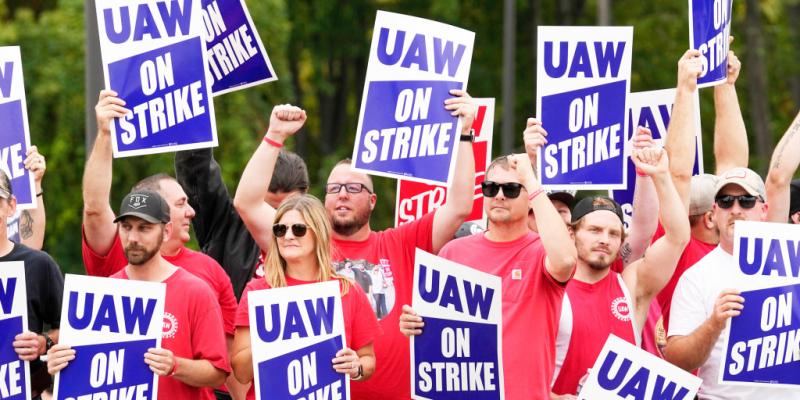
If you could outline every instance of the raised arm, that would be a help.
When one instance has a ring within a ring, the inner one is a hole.
[[[41,250],[43,246],[46,226],[46,218],[45,205],[43,199],[42,179],[46,171],[46,162],[45,157],[38,152],[38,148],[35,145],[28,148],[24,166],[33,174],[37,204],[36,208],[22,211],[20,214],[19,227],[19,233],[21,242],[25,245],[34,249]]]
[[[445,204],[435,211],[432,232],[433,253],[437,253],[454,235],[457,230],[471,212],[474,202],[475,167],[472,143],[468,141],[462,141],[458,147],[455,169],[452,183],[448,191]],[[445,108],[450,111],[452,116],[457,116],[461,119],[462,125],[461,135],[469,134],[478,109],[467,92],[460,90],[451,90],[451,94],[456,96],[445,101]]]
[[[112,146],[110,132],[110,125],[113,118],[121,118],[130,111],[124,108],[125,102],[117,96],[116,92],[109,90],[104,90],[100,92],[98,103],[95,108],[98,130],[93,148],[87,160],[83,177],[83,228],[88,246],[95,252],[99,254],[106,254],[112,246],[117,226],[113,223],[114,213],[110,204],[110,193],[112,181]]]
[[[278,156],[285,140],[299,130],[304,124],[307,118],[304,109],[286,104],[273,107],[270,119],[270,124],[264,139],[260,144],[249,161],[241,177],[234,200],[234,206],[256,242],[263,249],[267,249],[276,210],[264,201]]]
[[[777,145],[773,153],[766,182],[766,194],[769,201],[768,221],[775,222],[787,222],[790,209],[790,188],[791,181],[800,163],[800,111]]]
[[[231,213],[235,211],[227,189],[222,179],[220,167],[213,156],[213,149],[207,148],[176,152],[175,163],[176,178],[181,186],[186,192],[190,204],[197,212],[191,222],[200,247],[202,248],[217,235],[224,235],[225,231],[222,227],[230,217]],[[216,260],[221,263],[220,259]]]
[[[678,63],[678,80],[676,88],[676,96],[665,142],[665,148],[671,161],[669,167],[671,176],[684,208],[684,216],[689,214],[690,186],[693,167],[696,155],[695,132],[695,117],[694,100],[697,95],[697,80],[702,70],[699,50],[690,49],[685,52]]]
[[[633,211],[630,225],[620,255],[625,267],[642,257],[649,244],[658,224],[658,219],[651,217],[659,213],[659,204],[657,194],[652,179],[641,171],[637,171],[632,207]],[[639,150],[655,146],[650,130],[640,126],[632,140],[632,150]]]
[[[715,86],[714,91],[715,114],[714,149],[716,168],[715,174],[719,175],[730,169],[738,167],[748,167],[749,150],[746,130],[736,92],[735,83],[741,69],[741,62],[732,50],[728,52],[727,79],[725,83]],[[733,42],[732,35],[728,41]]]

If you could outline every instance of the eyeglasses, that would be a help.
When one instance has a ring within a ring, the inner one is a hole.
[[[734,202],[738,201],[741,208],[746,209],[750,209],[755,206],[756,202],[759,198],[758,196],[746,195],[732,196],[734,195],[720,195],[715,198],[715,201],[718,206],[723,209],[728,209],[733,207]]]
[[[308,230],[308,225],[300,223],[296,223],[291,225],[291,229],[292,233],[295,237],[300,237],[305,236]],[[272,229],[274,236],[280,238],[285,236],[290,226],[283,224],[274,224]]]
[[[498,194],[500,189],[502,188],[504,196],[507,198],[512,199],[517,198],[520,194],[522,188],[523,190],[523,185],[519,183],[511,182],[499,184],[495,182],[491,181],[485,181],[481,183],[482,194],[487,197],[493,198]]]
[[[340,193],[342,187],[344,187],[347,193],[355,194],[363,191],[361,190],[365,190],[369,193],[372,194],[369,188],[365,185],[361,183],[343,183],[345,184],[337,183],[328,183],[325,187],[326,194],[336,194]]]

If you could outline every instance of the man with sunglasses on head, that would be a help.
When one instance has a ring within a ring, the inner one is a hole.
[[[734,224],[736,220],[766,221],[768,208],[764,182],[754,171],[746,168],[735,168],[722,174],[717,182],[712,217],[719,228],[720,241],[718,246],[683,274],[679,281],[672,299],[672,310],[665,356],[668,361],[688,371],[698,370],[698,376],[704,380],[697,395],[702,399],[751,399],[760,398],[774,400],[800,398],[800,392],[796,389],[755,388],[738,385],[718,384],[719,370],[729,329],[727,322],[729,318],[739,315],[745,305],[738,289],[743,288],[752,277],[744,275],[739,269],[733,256]]]

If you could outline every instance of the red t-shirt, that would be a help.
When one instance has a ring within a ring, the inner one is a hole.
[[[563,362],[557,374],[552,390],[555,394],[576,394],[579,381],[593,365],[606,341],[609,334],[613,334],[637,346],[637,338],[633,318],[634,312],[630,296],[619,274],[610,270],[606,277],[592,284],[572,279],[568,284],[566,290],[569,308],[565,305],[560,321],[558,343],[569,343],[566,349],[559,348],[559,360],[563,358]]]
[[[555,280],[545,268],[545,252],[536,233],[530,232],[518,239],[508,242],[493,242],[485,238],[485,234],[477,234],[453,240],[441,249],[439,256],[502,278],[502,301],[503,333],[502,337],[505,398],[509,400],[524,399],[549,399],[550,385],[552,378],[555,356],[555,343],[564,290],[564,286]]]
[[[217,369],[230,373],[230,368],[224,332],[221,328],[222,318],[215,296],[203,281],[179,267],[172,275],[165,280],[166,290],[163,333],[161,347],[172,351],[175,356],[192,360],[207,360]],[[164,399],[215,399],[212,388],[199,388],[188,385],[170,376],[160,376],[158,384],[158,397]],[[121,279],[128,279],[124,268],[110,277]]]
[[[366,294],[385,334],[374,342],[377,369],[375,373],[368,381],[351,382],[351,398],[356,399],[402,399],[406,400],[410,398],[410,369],[409,340],[399,332],[399,319],[403,304],[411,304],[415,247],[432,253],[432,235],[434,211],[417,220],[399,227],[371,233],[366,241],[352,241],[334,240],[334,267],[338,273],[349,278],[358,283]]]
[[[357,351],[359,349],[371,343],[382,334],[382,330],[373,312],[370,304],[362,289],[352,281],[349,290],[345,295],[341,296],[346,342],[347,347]],[[236,326],[250,327],[247,292],[267,289],[271,289],[265,278],[258,278],[250,281],[243,292],[236,316]],[[316,282],[298,280],[287,276],[287,286],[293,286],[307,284]],[[252,384],[247,394],[247,400],[255,399],[255,383]],[[351,381],[351,385],[356,382]]]
[[[177,254],[173,256],[162,256],[166,261],[182,268],[204,281],[210,286],[216,298],[222,312],[225,334],[234,335],[234,322],[237,306],[230,279],[220,265],[212,258],[202,253],[194,251],[182,246]],[[84,234],[82,238],[82,255],[87,274],[93,276],[108,277],[123,269],[128,263],[124,253],[119,235],[116,234],[112,246],[106,255],[100,255],[96,253],[88,246]]]
[[[668,328],[672,298],[677,284],[683,273],[715,248],[717,244],[710,244],[691,237],[680,258],[679,259],[674,272],[670,280],[657,296],[657,300],[661,309],[664,318],[662,318],[664,330],[668,332]],[[665,232],[660,222],[651,242],[653,242],[665,235]]]

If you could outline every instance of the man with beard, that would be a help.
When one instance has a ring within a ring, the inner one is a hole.
[[[611,270],[610,266],[617,259],[625,234],[621,207],[611,199],[600,196],[584,198],[573,208],[571,225],[578,259],[576,273],[568,285],[558,331],[558,346],[555,378],[551,392],[569,399],[578,392],[579,381],[594,363],[609,335],[613,334],[639,346],[641,339],[641,332],[646,320],[651,301],[667,282],[671,276],[682,251],[689,239],[690,232],[683,205],[671,180],[666,152],[657,146],[633,151],[632,159],[638,170],[650,177],[654,184],[660,206],[660,217],[666,234],[648,248],[643,258],[631,263],[620,274]]]
[[[117,224],[120,239],[128,264],[111,277],[114,278],[166,283],[164,318],[166,323],[160,348],[150,348],[144,355],[145,362],[153,372],[159,376],[158,397],[165,399],[214,399],[213,392],[202,388],[211,388],[221,385],[230,372],[225,343],[221,312],[213,293],[206,283],[183,269],[168,262],[161,254],[163,241],[171,235],[170,210],[166,203],[155,191],[135,191],[125,196],[121,204],[119,216],[113,220]],[[63,369],[75,356],[75,351],[65,345],[55,345],[48,354],[48,370],[52,375]]]
[[[377,338],[374,344],[378,368],[369,381],[351,382],[351,396],[355,399],[406,399],[410,398],[409,353],[408,341],[396,330],[401,308],[396,305],[410,302],[414,263],[415,247],[435,254],[450,239],[471,211],[473,204],[474,182],[474,158],[471,144],[474,138],[471,129],[477,110],[469,95],[462,90],[451,90],[453,97],[446,100],[444,106],[452,115],[462,118],[462,129],[453,179],[445,205],[415,221],[396,228],[377,232],[370,230],[370,216],[378,201],[371,178],[363,173],[352,171],[350,160],[341,161],[333,168],[326,182],[324,203],[333,227],[333,254],[336,271],[343,270],[348,262],[363,263],[365,272],[381,267],[385,284],[383,296],[387,313],[380,321],[385,335]],[[306,112],[294,106],[285,105],[274,107],[268,131],[246,167],[235,196],[234,205],[256,241],[264,249],[269,242],[275,210],[263,201],[273,170],[276,157],[285,140],[299,130],[306,120]],[[287,121],[285,129],[276,124],[280,120]]]
[[[716,187],[712,216],[718,227],[720,240],[718,246],[683,274],[678,283],[672,301],[672,313],[665,352],[665,358],[672,363],[688,371],[698,370],[698,376],[704,380],[697,395],[702,399],[753,399],[760,398],[773,400],[800,399],[800,391],[796,389],[753,387],[718,383],[721,360],[724,356],[729,327],[727,323],[728,319],[739,315],[745,306],[739,289],[758,289],[752,285],[758,277],[744,274],[738,267],[738,261],[733,257],[734,237],[734,224],[736,220],[757,221],[766,221],[769,209],[764,182],[754,171],[746,168],[735,168],[721,175]]]

